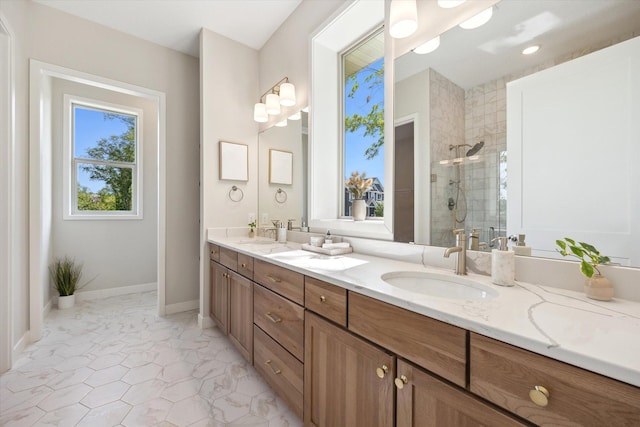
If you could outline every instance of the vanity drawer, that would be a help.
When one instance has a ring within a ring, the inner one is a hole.
[[[304,308],[254,283],[254,323],[262,329],[296,357],[302,361],[304,356]]]
[[[246,277],[253,280],[254,259],[250,256],[242,253],[238,253],[237,257],[239,258],[237,260],[238,264],[238,268],[237,272]]]
[[[348,329],[362,336],[436,374],[462,387],[466,387],[466,366],[467,354],[466,345],[467,331],[463,329],[445,323],[353,292],[349,293]]]
[[[305,307],[310,310],[344,327],[347,325],[347,290],[345,289],[307,276],[305,279]]]
[[[303,375],[304,371],[303,364],[284,349],[275,341],[255,325],[254,328],[254,365],[257,371],[261,373],[263,377],[267,381],[280,397],[288,403],[293,411],[301,418],[303,413]]]
[[[217,245],[210,243],[209,246],[210,260],[217,261],[221,260],[220,259],[220,247]]]
[[[225,266],[234,271],[238,271],[238,253],[235,251],[224,247],[220,247],[220,263]]]
[[[470,359],[470,388],[472,392],[538,425],[633,426],[640,426],[640,388],[635,387],[531,352],[471,332]],[[536,386],[542,386],[549,392],[548,403],[545,407],[536,405],[531,399],[530,392]]]
[[[254,281],[275,292],[301,305],[304,305],[304,275],[263,261],[255,258],[254,263]]]

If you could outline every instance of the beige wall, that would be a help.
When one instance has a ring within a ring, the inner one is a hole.
[[[13,341],[14,345],[29,329],[28,250],[29,122],[28,82],[30,58],[115,80],[148,88],[165,93],[167,102],[166,145],[167,218],[166,255],[166,301],[168,305],[198,299],[198,134],[199,126],[198,103],[198,60],[186,55],[29,1],[12,1],[0,0],[0,8],[15,34],[16,110],[15,190],[17,203],[13,206],[15,238],[12,290],[13,296]]]

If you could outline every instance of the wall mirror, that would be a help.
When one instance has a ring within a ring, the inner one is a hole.
[[[307,168],[308,146],[308,114],[301,111],[301,118],[297,120],[288,120],[285,127],[273,126],[259,133],[258,142],[258,172],[259,176],[258,225],[262,228],[269,228],[274,226],[272,221],[277,220],[286,222],[291,219],[296,227],[300,227],[302,220],[306,221],[307,215],[306,211],[308,176]]]
[[[509,203],[507,133],[507,83],[640,35],[640,2],[595,1],[581,2],[560,1],[526,2],[515,0],[503,0],[494,6],[492,19],[480,28],[464,30],[456,26],[440,35],[440,45],[435,51],[422,55],[409,51],[406,46],[416,47],[427,39],[403,41],[394,65],[394,119],[396,130],[396,146],[406,143],[414,149],[415,214],[413,235],[416,243],[444,246],[453,245],[452,228],[464,228],[479,235],[480,248],[490,249],[490,239],[495,236],[521,232],[509,227],[507,207]],[[557,179],[572,173],[572,165],[585,160],[578,141],[573,141],[573,162],[565,163],[561,170],[546,170]],[[614,163],[599,165],[596,175],[603,177],[616,171]],[[578,202],[573,191],[566,191],[562,198],[566,207]],[[563,206],[538,206],[538,211],[558,213]],[[539,51],[531,55],[523,55],[521,50],[534,44],[540,46]],[[536,226],[527,229],[527,238],[535,241]],[[599,241],[590,241],[600,247],[607,244],[606,233]],[[638,230],[640,218],[636,217],[628,228]],[[563,237],[563,228],[555,231],[557,238]],[[625,265],[640,266],[637,261]],[[546,197],[537,197],[541,204]],[[619,111],[623,116],[631,111]],[[553,256],[553,252],[538,254]],[[521,154],[535,156],[535,152]],[[638,191],[634,186],[629,191]]]

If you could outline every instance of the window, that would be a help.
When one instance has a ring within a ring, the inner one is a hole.
[[[141,149],[142,110],[74,97],[65,95],[64,176],[65,219],[142,219],[142,204],[140,199],[142,170]]]
[[[343,175],[346,182],[353,172],[365,173],[367,178],[373,178],[373,185],[364,195],[370,217],[382,217],[384,196],[383,183],[384,177],[384,30],[381,27],[342,55],[344,132],[343,137]],[[350,216],[353,196],[345,187],[345,192],[343,212],[345,216]]]

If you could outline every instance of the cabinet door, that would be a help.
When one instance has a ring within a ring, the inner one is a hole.
[[[469,427],[488,426],[492,427],[513,426],[524,426],[526,425],[492,407],[463,390],[447,384],[422,370],[411,365],[402,360],[398,360],[397,368],[398,378],[397,382],[402,388],[397,389],[397,427],[435,427],[444,426]]]
[[[251,363],[253,358],[253,299],[252,282],[246,278],[234,272],[229,272],[229,335],[230,339],[245,358]]]
[[[394,392],[393,388],[395,357],[342,329],[307,311],[305,318],[305,342],[304,387],[304,414],[306,426],[330,427],[341,426],[357,427],[394,426]]]
[[[213,261],[210,261],[210,316],[214,321],[222,333],[226,335],[228,334],[228,305],[229,301],[228,296],[228,269]]]

